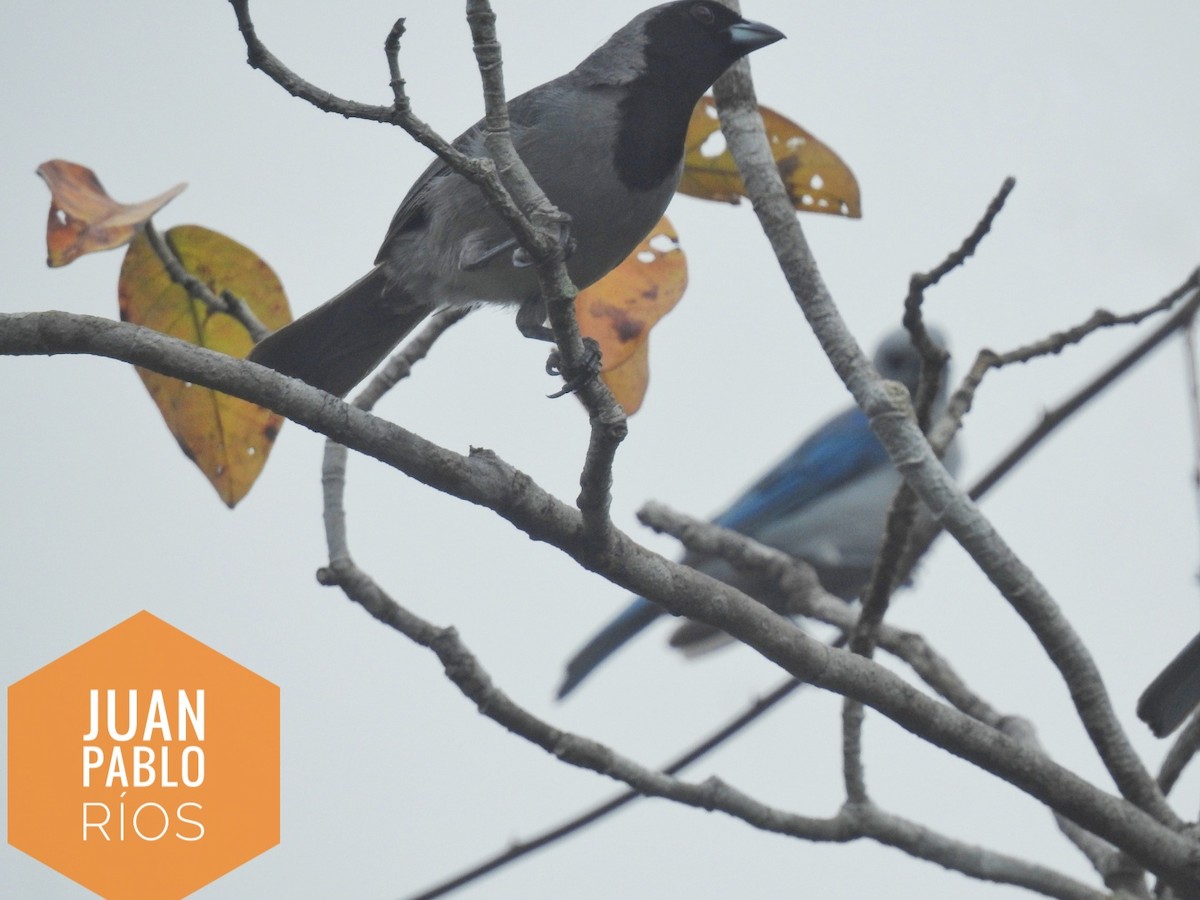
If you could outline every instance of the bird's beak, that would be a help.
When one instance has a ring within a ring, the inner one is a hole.
[[[727,29],[731,42],[743,55],[776,42],[785,38],[784,34],[771,26],[758,22],[745,20],[732,25]]]

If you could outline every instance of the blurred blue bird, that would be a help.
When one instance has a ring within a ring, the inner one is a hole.
[[[851,407],[827,421],[712,521],[812,564],[826,590],[846,600],[856,600],[868,581],[874,560],[882,543],[887,513],[901,480],[858,407]],[[571,658],[557,696],[565,697],[602,662],[666,611],[645,598],[637,598]],[[890,333],[877,350],[873,361],[880,376],[902,383],[915,393],[921,361],[905,330]],[[722,559],[687,552],[681,562],[733,586],[774,608],[781,608],[786,600],[761,579],[740,571]],[[672,635],[670,643],[688,655],[698,655],[731,640],[716,628],[688,619]],[[952,474],[958,470],[959,452],[953,443],[943,461]],[[931,330],[931,335],[939,345],[943,341]]]

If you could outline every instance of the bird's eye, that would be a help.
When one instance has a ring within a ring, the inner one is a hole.
[[[706,4],[696,4],[692,6],[690,11],[693,18],[700,23],[704,25],[709,25],[713,24],[715,17],[712,9]]]

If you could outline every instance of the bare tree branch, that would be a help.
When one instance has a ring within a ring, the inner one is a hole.
[[[997,462],[984,473],[967,492],[972,501],[979,501],[1039,445],[1067,421],[1192,318],[1200,306],[1200,269],[1168,296],[1176,298],[1173,302],[1188,297],[1178,310],[1154,331],[1062,403],[1045,413],[1039,423],[1030,430]],[[905,578],[943,529],[935,522],[919,524],[907,554],[908,558],[900,568]],[[930,434],[930,444],[940,451],[947,445],[961,425],[962,407],[955,411],[953,398],[950,407],[934,426]],[[1161,306],[1161,300],[1153,306]]]
[[[792,611],[842,629],[844,636],[857,632],[858,617],[848,604],[822,591],[810,566],[745,536],[713,524],[689,518],[654,503],[639,514],[644,522],[681,540],[689,551],[702,555],[720,556],[739,568],[754,572],[761,577],[772,577],[775,589],[783,594],[798,589],[792,597]],[[948,662],[919,636],[878,623],[877,636],[879,646],[906,662],[930,687],[964,713],[1023,742],[1027,746],[1046,756],[1031,724],[1017,717],[1001,715],[964,684]],[[1143,870],[1133,865],[1109,843],[1101,840],[1057,813],[1056,820],[1063,833],[1086,855],[1111,888],[1119,883],[1124,891],[1139,883],[1145,890]],[[850,805],[866,802],[866,790],[861,759],[861,705],[848,697],[843,707],[843,773]],[[754,720],[743,716],[742,726]]]
[[[908,327],[907,316],[918,314],[923,303],[925,290],[939,283],[941,279],[955,269],[965,264],[966,260],[976,252],[982,241],[990,231],[996,218],[1004,206],[1009,195],[1015,187],[1016,181],[1010,176],[1005,179],[997,193],[989,204],[982,218],[972,231],[963,241],[959,248],[948,255],[938,266],[926,273],[914,274],[910,280],[909,292],[905,301],[906,319],[905,323]]]
[[[721,557],[736,567],[769,581],[774,592],[788,598],[788,614],[803,616],[836,627],[847,637],[855,628],[860,616],[853,606],[825,591],[820,585],[815,572],[810,565],[734,531],[675,512],[660,504],[652,503],[639,510],[639,518],[650,527],[677,538],[693,553]],[[908,664],[930,688],[961,712],[990,727],[999,728],[1006,719],[966,686],[946,659],[917,634],[882,623],[877,634],[879,646]]]
[[[608,774],[631,785],[634,795],[647,793],[726,812],[759,827],[814,841],[843,841],[865,837],[902,848],[911,855],[984,880],[1017,885],[1065,900],[1093,900],[1103,895],[1053,870],[957,841],[863,803],[847,803],[835,818],[823,820],[772,810],[714,778],[694,787],[669,778],[692,759],[659,774],[646,770],[594,741],[560,732],[520,708],[491,684],[490,678],[451,629],[437,629],[401,608],[351,561],[340,522],[335,522],[330,537],[332,565],[320,573],[322,583],[340,586],[346,594],[384,622],[437,653],[449,678],[490,718],[568,762]],[[427,898],[443,895],[514,857],[507,855],[499,862],[418,895]],[[621,797],[601,808],[595,815],[602,815],[628,802]],[[657,781],[665,786],[659,791],[647,791],[637,779]],[[337,448],[344,475],[344,450],[330,441],[329,448]],[[341,511],[341,496],[331,498],[330,507]],[[561,835],[561,829],[542,839],[542,844]],[[345,480],[330,482],[340,487]],[[698,800],[685,799],[695,793]]]
[[[859,404],[894,464],[929,509],[962,546],[1031,629],[1062,676],[1090,738],[1122,794],[1164,824],[1176,829],[1181,823],[1142,764],[1116,716],[1094,660],[1049,593],[941,465],[918,427],[892,405],[876,373],[845,325],[823,281],[775,166],[760,118],[748,68],[744,60],[719,79],[715,88],[722,128],[758,216],[796,300],[838,374]]]
[[[639,514],[644,523],[679,538],[693,554],[720,556],[736,566],[773,579],[775,589],[784,595],[794,590],[791,610],[840,628],[845,636],[857,632],[857,618],[848,605],[822,591],[810,566],[733,531],[686,517],[653,503]],[[1045,754],[1030,724],[1012,716],[1002,716],[965,685],[947,662],[919,636],[879,624],[877,633],[879,645],[910,665],[930,687],[965,713]],[[1143,871],[1111,846],[1060,815],[1055,817],[1063,833],[1082,850],[1108,884],[1132,892],[1137,885],[1145,891]],[[865,803],[866,789],[861,758],[862,705],[848,698],[843,706],[843,772],[849,803]]]
[[[1121,891],[1121,896],[1148,898],[1145,870],[1108,842],[1096,836],[1061,814],[1054,813],[1055,822],[1062,833],[1088,860],[1110,889]],[[999,724],[1000,730],[1033,749],[1046,754],[1032,724],[1025,719],[1010,716],[1003,719]]]
[[[822,688],[854,696],[913,733],[999,776],[1134,856],[1152,870],[1185,884],[1200,881],[1200,860],[1193,843],[1126,802],[1102,792],[1067,769],[930,698],[876,664],[819,643],[748,597],[721,583],[644,549],[614,529],[614,551],[600,553],[583,535],[581,514],[539,488],[532,479],[485,450],[461,456],[299,382],[257,365],[187,344],[145,328],[95,317],[50,313],[0,314],[0,355],[83,353],[114,358],[256,402],[447,493],[493,510],[532,537],[562,549],[582,566],[635,593],[651,598],[673,614],[695,618],[721,629],[750,646],[794,676]],[[568,762],[623,777],[627,772],[610,769],[590,744],[559,753]],[[693,785],[680,793],[681,802],[711,803],[722,809],[730,794]],[[647,793],[666,792],[668,783],[632,771],[627,783]],[[756,822],[779,823],[753,804],[745,809]]]
[[[997,727],[1002,717],[967,689],[947,662],[918,635],[884,625],[880,633],[880,645],[903,660],[952,705],[984,723]],[[602,819],[643,795],[630,789],[533,837],[512,843],[499,853],[409,899],[428,900],[446,895],[533,852],[544,848]],[[769,711],[806,683],[793,678],[786,680],[661,770],[673,776],[701,759]],[[834,646],[842,646],[854,615],[844,601],[827,594],[820,598],[818,589],[806,602],[814,606],[809,616],[843,628],[843,635],[835,640]],[[745,562],[759,571],[759,567],[750,561],[760,549],[767,555],[777,552],[747,540]],[[709,544],[702,536],[694,550],[710,553],[722,537],[717,534]],[[652,520],[673,522],[675,514],[663,508],[647,516]],[[681,531],[690,529],[693,523],[701,526],[689,534],[704,535],[703,524],[680,516]],[[809,576],[801,574],[789,583],[807,583]],[[833,612],[840,607],[845,615],[841,618]],[[792,560],[800,567],[811,570],[805,563]],[[783,579],[788,577],[780,568]]]
[[[412,896],[409,900],[429,900],[446,895],[535,851],[550,845],[615,812],[644,795],[634,790],[627,790],[596,806],[534,837],[509,844],[505,850],[463,872]],[[773,691],[756,701],[744,712],[661,770],[665,775],[675,775],[704,757],[727,740],[729,736],[742,730],[748,722],[756,720],[804,684],[796,679],[789,679]]]
[[[1015,885],[1052,897],[1077,900],[1108,900],[1109,894],[1084,885],[1066,876],[1033,864],[948,838],[915,823],[887,813],[872,804],[863,804],[851,808],[857,825],[877,841],[897,848],[917,858],[922,858],[979,879]],[[997,877],[1002,871],[1006,877]]]

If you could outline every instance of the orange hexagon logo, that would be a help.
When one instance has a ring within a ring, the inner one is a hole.
[[[279,843],[279,690],[273,684],[143,610],[8,688],[8,843],[109,900],[178,900]]]

